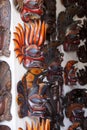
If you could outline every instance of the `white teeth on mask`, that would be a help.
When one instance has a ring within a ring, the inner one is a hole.
[[[29,12],[31,13],[26,13],[25,12],[24,17],[26,17],[28,16],[37,18],[41,17],[37,14],[33,13]]]

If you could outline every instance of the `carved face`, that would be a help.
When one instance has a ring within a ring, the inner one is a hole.
[[[66,109],[66,115],[69,119],[72,123],[73,122],[78,121],[78,122],[82,120],[83,118],[84,120],[84,110],[83,109],[84,105],[77,103],[72,103],[74,104],[69,104],[67,108]]]
[[[11,130],[8,126],[2,125],[0,126],[0,130]]]
[[[14,3],[18,11],[19,9],[21,17],[24,22],[27,22],[31,19],[39,19],[40,17],[43,13],[43,0],[23,0],[25,1],[21,0],[14,0]]]
[[[7,63],[3,61],[0,61],[0,121],[9,120],[13,119],[12,118],[10,111],[11,103],[11,92],[10,94],[11,86],[11,74],[10,69]]]
[[[18,26],[16,28],[16,32],[14,32],[15,39],[14,37],[15,50],[17,57],[20,63],[24,62],[23,63],[24,67],[28,68],[32,66],[35,67],[41,64],[41,63],[44,59],[43,52],[42,53],[41,48],[44,44],[46,37],[45,38],[46,34],[46,25],[44,21],[42,23],[40,20],[38,21],[31,22],[31,20],[28,25],[26,24],[24,24],[24,29],[19,23]]]
[[[0,56],[3,55],[7,56],[7,58],[10,54],[9,48],[10,40],[10,27],[11,13],[11,6],[9,0],[0,0]]]
[[[76,69],[74,65],[78,62],[77,61],[71,60],[69,61],[68,61],[64,69],[65,83],[67,85],[75,85],[77,81],[77,76],[76,75],[77,67]]]

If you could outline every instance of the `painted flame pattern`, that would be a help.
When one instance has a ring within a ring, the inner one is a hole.
[[[47,121],[42,120],[41,124],[39,121],[35,126],[33,122],[31,126],[27,121],[26,124],[26,130],[50,130],[50,120],[48,119],[45,120]],[[17,129],[20,130],[24,130],[21,128]]]
[[[31,61],[33,58],[31,58],[33,54],[34,52],[34,54],[39,51],[41,47],[44,43],[46,38],[46,32],[47,26],[44,21],[42,23],[39,19],[39,21],[31,22],[31,20],[28,24],[24,24],[24,29],[20,23],[19,22],[17,27],[16,25],[16,32],[14,32],[14,38],[15,50],[14,48],[17,57],[20,63],[22,63],[24,59],[24,58],[28,56],[30,59]],[[31,57],[29,57],[29,55],[25,53],[28,51],[30,54],[31,52]],[[35,59],[35,56],[34,56],[34,60],[39,60],[37,59],[39,58]]]

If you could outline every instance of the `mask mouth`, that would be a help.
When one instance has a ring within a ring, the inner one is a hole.
[[[37,8],[32,8],[34,7],[30,8],[26,6],[24,6],[20,14],[23,21],[25,22],[29,22],[29,20],[40,19],[40,18],[43,13],[43,9],[39,7]]]
[[[43,63],[40,61],[33,61],[32,63],[31,61],[30,67],[38,67],[43,68]]]
[[[14,0],[14,4],[17,10],[22,13],[23,9],[25,8],[28,10],[26,11],[30,13],[28,14],[27,12],[25,16],[26,17],[27,16],[31,17],[32,15],[36,15],[33,17],[38,18],[39,18],[39,14],[37,13],[36,13],[31,12],[34,10],[39,10],[37,11],[41,12],[42,15],[43,9],[43,1],[41,0],[33,0],[35,1],[29,0]],[[31,11],[29,12],[30,9]],[[32,19],[33,19],[33,18],[32,17]]]
[[[28,61],[24,61],[26,62],[23,62],[23,66],[26,68],[34,68],[38,67],[39,68],[43,68],[44,66],[44,64],[40,61],[30,61],[32,62]]]
[[[27,20],[25,21],[29,21],[29,19],[39,19],[40,17],[41,16],[35,13],[29,12],[25,12],[27,13],[21,14],[21,17],[25,17],[23,18]]]

